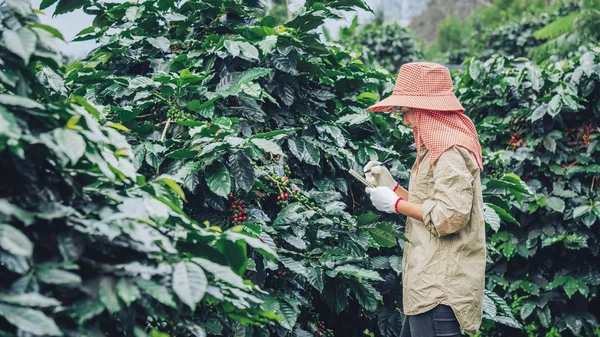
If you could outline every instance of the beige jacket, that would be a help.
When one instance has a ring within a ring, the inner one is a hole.
[[[416,162],[411,173],[409,191],[409,201],[423,204],[423,222],[410,218],[406,221],[406,236],[409,242],[405,242],[403,256],[403,307],[406,315],[414,315],[426,312],[439,304],[450,305],[464,331],[471,335],[475,334],[480,327],[482,315],[486,256],[485,231],[480,171],[472,153],[464,148],[456,146],[445,151],[434,165],[430,165],[429,152],[423,145],[421,154],[418,176],[414,173]]]

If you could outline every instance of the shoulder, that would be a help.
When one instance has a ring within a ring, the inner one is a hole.
[[[478,165],[474,155],[471,151],[464,147],[455,145],[446,150],[439,158],[445,161],[452,161],[456,163],[461,163],[467,167],[468,167],[470,171],[479,170]]]
[[[442,153],[439,158],[437,163],[442,164],[447,164],[451,163],[456,164],[462,163],[464,166],[468,162],[469,156],[473,156],[470,151],[460,146],[454,145],[449,148]]]
[[[434,172],[446,172],[447,174],[464,176],[470,180],[473,178],[473,174],[478,168],[474,155],[466,148],[459,146],[452,146],[442,153],[442,154],[434,164]]]

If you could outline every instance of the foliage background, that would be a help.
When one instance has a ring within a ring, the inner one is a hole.
[[[396,74],[382,70],[420,57],[418,44],[399,26],[350,27],[339,43],[322,43],[315,30],[328,18],[340,17],[345,9],[368,8],[362,1],[307,2],[301,14],[283,25],[253,1],[104,3],[59,1],[56,15],[81,6],[95,15],[94,26],[79,33],[78,39],[102,39],[103,43],[83,61],[65,67],[51,41],[61,33],[38,23],[27,2],[10,0],[2,8],[0,139],[3,170],[10,173],[2,188],[2,276],[0,305],[1,335],[108,335],[339,336],[398,336],[402,321],[400,272],[403,224],[396,215],[375,215],[359,184],[344,172],[350,168],[358,169],[369,160],[392,157],[392,172],[404,186],[414,157],[412,134],[391,115],[367,114],[362,109],[390,92]],[[480,335],[577,336],[598,335],[598,266],[581,262],[597,259],[599,202],[597,195],[598,155],[597,139],[599,50],[585,46],[568,60],[537,65],[507,56],[467,59],[465,72],[454,72],[457,94],[478,126],[486,160],[485,195],[489,259],[484,323]],[[499,34],[494,41],[512,38],[513,34]],[[406,54],[391,52],[390,43]]]

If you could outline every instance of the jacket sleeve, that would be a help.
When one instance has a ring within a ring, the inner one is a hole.
[[[441,237],[457,232],[466,226],[470,218],[473,201],[473,188],[472,186],[474,179],[466,164],[465,158],[454,146],[443,153],[433,166],[433,177],[434,189],[433,198],[424,200],[422,210],[423,222],[426,228],[434,235]]]

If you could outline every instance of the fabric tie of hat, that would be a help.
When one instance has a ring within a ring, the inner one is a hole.
[[[448,68],[439,64],[427,62],[412,62],[402,65],[400,70],[392,95],[368,108],[367,112],[392,112],[397,111],[396,107],[404,107],[417,108],[446,111],[457,111],[464,112],[464,109],[454,94],[452,80]]]

